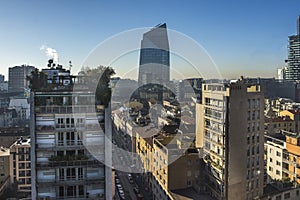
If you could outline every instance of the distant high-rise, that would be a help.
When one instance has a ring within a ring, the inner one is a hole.
[[[169,46],[167,32],[166,23],[160,24],[156,26],[149,31],[143,34],[143,38],[141,42],[140,57],[139,70],[139,74],[138,81],[139,85],[143,85],[151,83],[162,84],[168,82],[170,79],[170,61]]]
[[[288,81],[295,81],[300,80],[300,16],[298,17],[297,26],[297,31],[298,31],[296,35],[289,36],[289,44],[288,49],[289,47],[288,59],[286,60],[288,64],[287,70],[286,71],[286,75],[285,79]]]
[[[3,83],[5,78],[4,75],[0,74],[0,83]]]
[[[17,92],[24,91],[24,88],[28,88],[29,84],[27,79],[25,78],[30,75],[33,70],[35,70],[35,67],[26,65],[20,65],[22,66],[17,66],[9,68],[9,77],[8,88],[10,92]]]

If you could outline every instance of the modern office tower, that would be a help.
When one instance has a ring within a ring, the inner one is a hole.
[[[24,91],[24,87],[28,89],[29,85],[28,81],[26,77],[30,75],[32,71],[36,69],[35,67],[27,65],[20,65],[22,66],[17,66],[9,68],[9,77],[8,86],[9,92],[20,92]]]
[[[11,183],[17,183],[17,192],[21,193],[27,196],[31,196],[31,175],[30,144],[30,138],[24,138],[24,140],[21,136],[21,138],[17,140],[14,144],[11,145],[10,150],[11,157],[10,162],[10,179]]]
[[[205,181],[206,187],[210,194],[217,199],[251,199],[259,197],[263,194],[264,157],[264,137],[263,133],[264,127],[264,100],[263,93],[259,85],[248,86],[243,80],[226,84],[202,84],[202,103],[196,105],[196,147],[203,148],[205,167]]]
[[[289,50],[288,54],[288,58],[286,61],[288,64],[286,72],[286,77],[285,77],[287,81],[295,81],[300,80],[300,32],[299,28],[300,26],[300,16],[298,17],[297,26],[297,34],[295,35],[289,36],[289,44],[288,48]]]
[[[32,146],[31,150],[32,180],[32,199],[112,199],[111,195],[111,187],[110,180],[105,178],[109,177],[109,170],[104,166],[105,156],[105,139],[104,132],[100,126],[104,126],[103,117],[103,110],[97,109],[100,107],[95,105],[95,93],[84,84],[80,85],[79,76],[71,76],[69,71],[63,70],[59,74],[58,82],[54,81],[47,84],[45,88],[32,86],[36,89],[32,91],[31,98],[31,142]]]
[[[149,31],[143,34],[143,38],[141,42],[139,70],[138,82],[140,86],[145,85],[150,83],[163,84],[167,83],[170,79],[170,58],[169,47],[166,23],[160,24],[153,28]]]

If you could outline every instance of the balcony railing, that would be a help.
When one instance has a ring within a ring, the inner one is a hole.
[[[45,132],[50,132],[55,130],[55,127],[52,125],[36,125],[36,131]]]
[[[100,167],[105,165],[101,162],[97,160],[74,160],[72,161],[56,161],[40,162],[36,163],[37,168],[41,169],[42,168],[54,167],[65,166],[79,166],[96,167]]]
[[[38,185],[51,186],[65,186],[77,184],[87,185],[88,184],[100,184],[104,185],[105,181],[105,177],[101,176],[103,177],[90,178],[86,178],[88,177],[81,179],[59,179],[55,180],[51,179],[41,179],[41,178],[37,180],[38,184],[37,182]]]
[[[90,105],[84,105],[78,106],[80,105],[69,106],[65,106],[61,105],[63,106],[39,106],[35,108],[35,112],[37,113],[44,114],[59,114],[76,113],[96,113],[103,114],[103,111],[101,111],[97,110],[94,106]]]
[[[76,140],[78,141],[73,140],[70,140],[66,141],[58,141],[55,145],[55,143],[40,144],[36,144],[36,149],[46,150],[50,151],[49,150],[53,151],[56,150],[63,148],[76,148],[83,147],[83,141],[81,140]]]

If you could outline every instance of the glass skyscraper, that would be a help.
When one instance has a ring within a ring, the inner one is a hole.
[[[166,24],[160,24],[156,26],[149,31],[143,34],[143,38],[141,42],[140,56],[139,71],[139,75],[138,79],[139,85],[152,84],[163,84],[167,83],[170,79],[170,59],[168,38]]]

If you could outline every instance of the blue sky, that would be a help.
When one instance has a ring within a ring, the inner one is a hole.
[[[7,75],[9,67],[21,64],[31,64],[40,68],[44,67],[48,59],[46,54],[39,48],[45,44],[57,50],[62,64],[67,64],[70,59],[74,66],[74,71],[79,70],[85,58],[96,45],[115,34],[134,28],[150,27],[162,22],[166,22],[169,28],[183,33],[192,38],[205,48],[219,68],[223,76],[227,78],[236,78],[241,75],[252,76],[275,77],[276,69],[284,64],[284,60],[287,56],[287,48],[288,36],[296,33],[296,21],[300,11],[300,0],[281,1],[277,0],[257,1],[220,1],[215,0],[203,1],[140,1],[136,0],[128,1],[98,1],[90,0],[84,1],[70,0],[38,1],[24,0],[16,1],[2,0],[0,4],[0,73]]]

